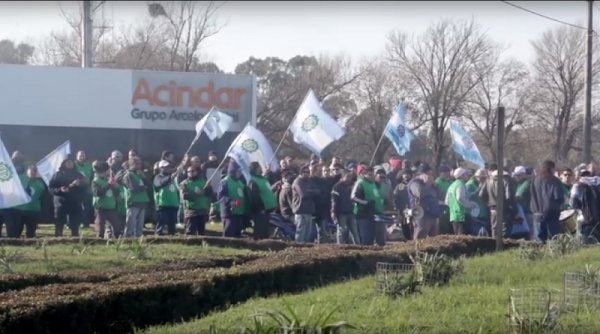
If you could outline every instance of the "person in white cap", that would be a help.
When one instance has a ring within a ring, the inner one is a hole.
[[[507,171],[502,172],[504,183],[504,194],[499,194],[504,196],[503,212],[502,233],[504,238],[510,238],[512,235],[512,231],[513,221],[516,214],[515,186]],[[496,206],[498,195],[497,191],[498,173],[498,169],[492,172],[491,177],[486,181],[485,186],[480,189],[479,195],[484,202],[487,203],[490,210],[491,236],[496,237],[497,213]]]
[[[530,191],[531,176],[528,172],[526,166],[516,166],[513,172],[512,176],[516,183],[516,192],[515,197],[518,205],[520,205],[523,210],[526,219],[528,224],[529,232],[528,240],[534,240],[536,236],[535,237],[535,232],[533,220],[533,216],[530,209],[530,198],[531,200]]]
[[[456,168],[453,173],[454,180],[449,187],[444,201],[449,208],[449,219],[455,235],[465,234],[464,233],[466,229],[465,225],[467,221],[467,212],[472,209],[478,207],[477,203],[474,202],[469,199],[465,185],[470,176],[470,172],[464,168]]]

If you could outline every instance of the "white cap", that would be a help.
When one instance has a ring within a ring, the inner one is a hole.
[[[469,173],[469,171],[467,169],[460,167],[456,169],[455,169],[453,173],[454,178],[459,178]]]
[[[527,171],[525,167],[523,166],[516,166],[512,174],[514,175],[512,176],[523,175],[527,174]]]
[[[161,160],[158,165],[159,169],[160,168],[168,167],[170,164],[169,162],[165,160]]]

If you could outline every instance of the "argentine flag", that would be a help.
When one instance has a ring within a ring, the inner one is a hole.
[[[68,140],[59,146],[36,164],[39,175],[48,186],[52,177],[58,170],[61,165],[71,152],[70,145],[70,141]]]
[[[461,127],[459,123],[455,121],[451,121],[450,126],[451,135],[453,143],[453,148],[456,153],[462,156],[464,160],[471,162],[481,168],[485,167],[484,161],[476,145],[467,132]]]
[[[400,156],[404,156],[408,152],[410,151],[410,144],[414,137],[412,133],[406,126],[406,118],[404,109],[401,101],[397,106],[392,116],[385,127],[384,134],[391,142]]]
[[[290,126],[291,131],[295,142],[303,145],[315,154],[320,156],[321,151],[334,141],[339,140],[345,133],[344,129],[328,114],[323,110],[312,89],[310,89],[298,110],[295,117]]]
[[[200,136],[203,130],[212,142],[213,141],[218,138],[220,138],[228,131],[231,126],[233,122],[233,118],[226,114],[217,110],[213,107],[196,125],[196,136],[193,142],[194,143],[198,140]]]
[[[32,200],[31,199],[24,189],[19,176],[3,143],[0,138],[0,209],[9,208],[28,203]]]
[[[250,175],[249,167],[251,162],[258,162],[263,170],[264,172],[270,164],[270,170],[274,171],[278,169],[278,164],[275,160],[273,150],[267,139],[262,132],[257,129],[249,123],[237,137],[230,148],[228,156],[235,160],[239,165],[246,180],[249,181],[251,176]]]

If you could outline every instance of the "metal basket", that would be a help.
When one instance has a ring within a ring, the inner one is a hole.
[[[525,333],[543,331],[550,331],[556,328],[560,314],[560,291],[556,289],[540,288],[524,288],[520,289],[509,289],[509,329],[511,333]]]
[[[594,280],[590,280],[584,273],[578,272],[564,272],[563,289],[563,296],[564,306],[566,311],[574,311],[594,309],[600,308],[600,282]]]
[[[375,291],[379,293],[383,292],[383,289],[387,282],[393,279],[397,279],[398,277],[403,275],[414,271],[414,264],[398,263],[392,263],[378,262],[376,265],[376,270]]]

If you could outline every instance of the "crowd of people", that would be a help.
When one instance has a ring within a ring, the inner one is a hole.
[[[88,161],[85,151],[78,151],[74,158],[66,158],[47,186],[39,176],[34,164],[27,164],[19,151],[13,154],[12,159],[24,188],[32,199],[28,204],[2,210],[0,216],[9,237],[34,237],[45,207],[51,206],[54,214],[55,236],[63,236],[65,224],[73,236],[78,236],[80,227],[95,227],[96,236],[102,238],[124,237],[134,238],[142,235],[146,221],[153,221],[155,234],[176,234],[176,223],[184,223],[185,235],[203,235],[208,221],[220,221],[223,225],[223,237],[240,237],[246,228],[251,227],[254,239],[264,239],[272,236],[277,226],[271,223],[275,214],[293,227],[293,240],[306,243],[334,241],[341,244],[384,245],[396,231],[402,240],[420,239],[443,234],[467,234],[493,237],[499,229],[504,238],[522,238],[544,242],[562,232],[600,239],[596,226],[600,219],[600,172],[596,164],[580,165],[575,168],[557,168],[552,161],[543,161],[536,170],[527,166],[516,166],[513,171],[499,171],[495,163],[478,170],[443,165],[433,168],[425,162],[410,162],[393,155],[388,162],[374,166],[353,160],[345,162],[335,156],[330,162],[313,157],[305,163],[299,164],[290,156],[280,160],[278,170],[263,170],[258,162],[251,163],[248,175],[230,157],[221,162],[213,151],[204,163],[200,157],[185,155],[181,162],[176,162],[174,154],[163,150],[160,160],[147,168],[134,150],[129,150],[127,160],[120,151],[113,151],[107,160]],[[501,177],[504,182],[504,192],[498,193],[497,183]],[[498,212],[499,196],[503,198],[502,215]]]

